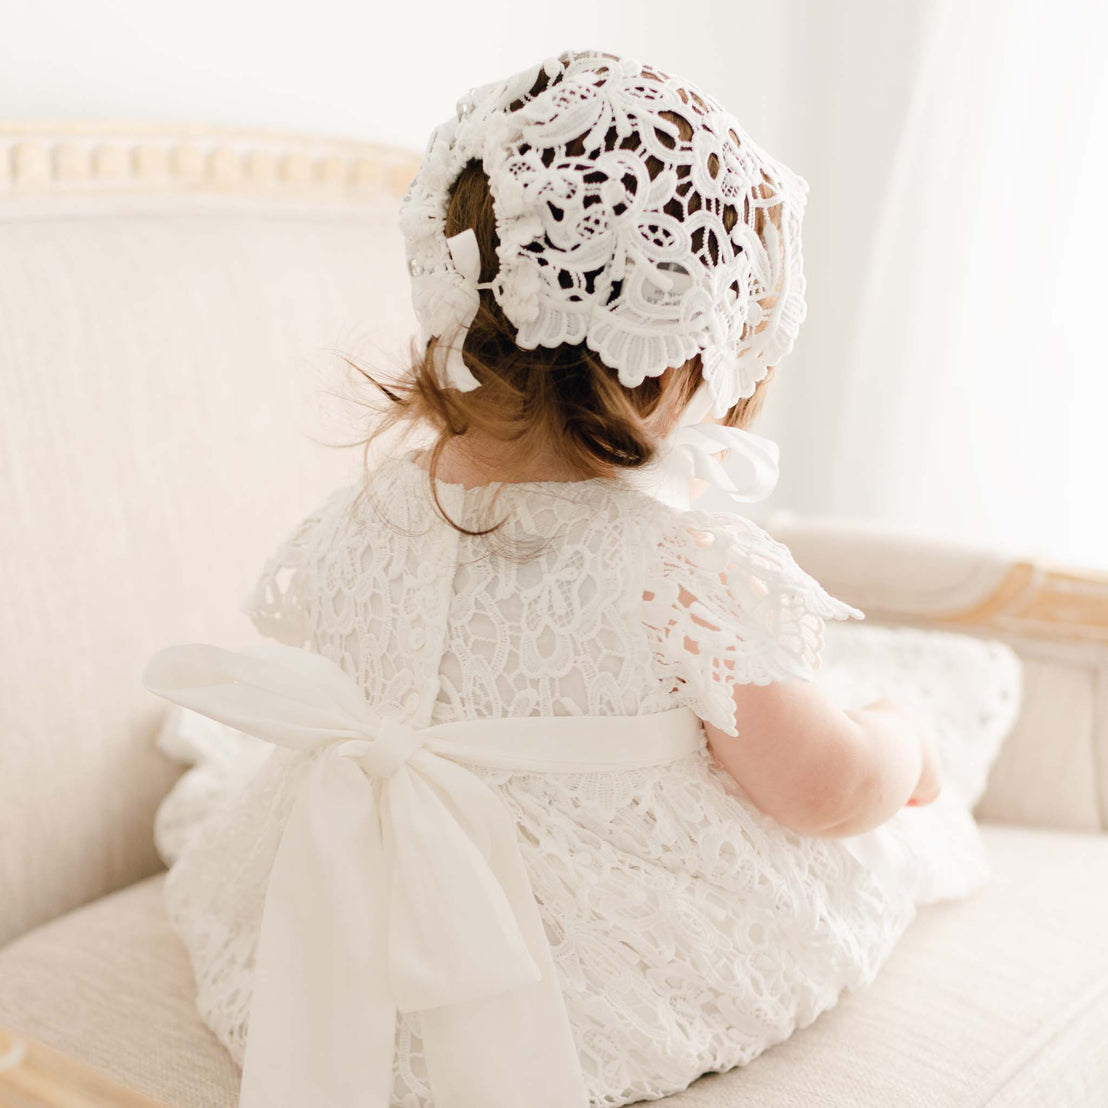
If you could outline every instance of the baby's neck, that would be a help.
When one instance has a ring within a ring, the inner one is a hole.
[[[578,481],[583,479],[583,475],[558,458],[553,450],[527,458],[517,444],[493,439],[470,431],[466,435],[453,438],[444,447],[439,457],[436,472],[437,479],[471,488],[498,482],[516,483],[521,482]],[[430,449],[426,448],[419,456],[420,464],[426,467],[430,459]]]

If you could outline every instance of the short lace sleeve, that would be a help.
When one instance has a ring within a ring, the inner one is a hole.
[[[318,591],[312,555],[322,542],[321,533],[350,498],[354,486],[344,486],[333,491],[289,532],[267,559],[258,578],[240,605],[239,610],[248,616],[255,627],[262,635],[292,646],[305,647],[310,643]]]
[[[737,735],[732,687],[737,684],[764,684],[787,679],[811,680],[819,666],[826,619],[865,618],[862,612],[830,596],[817,581],[798,566],[787,547],[746,518],[728,513],[687,511],[668,527],[658,544],[659,561],[645,597],[648,627],[656,638],[656,657],[666,681],[672,683],[678,702],[689,706],[703,719],[730,735]]]

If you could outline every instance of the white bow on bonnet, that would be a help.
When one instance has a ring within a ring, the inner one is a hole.
[[[661,500],[687,508],[690,477],[706,481],[736,501],[765,498],[777,482],[777,444],[743,429],[702,422],[710,410],[720,418],[790,352],[806,311],[800,232],[808,182],[760,149],[718,101],[692,84],[637,61],[596,51],[566,51],[507,79],[468,90],[452,117],[434,130],[399,213],[423,344],[438,336],[449,342],[440,372],[443,385],[468,391],[480,385],[461,357],[465,333],[478,310],[480,289],[489,289],[516,332],[521,349],[586,343],[629,389],[700,352],[704,378],[677,427],[661,442],[655,462],[626,476]],[[488,178],[496,225],[498,270],[492,281],[480,282],[481,257],[473,228],[445,237],[450,187],[470,160],[479,160]],[[687,122],[692,138],[684,139],[674,114]],[[729,232],[723,218],[727,208],[738,216]],[[723,465],[713,456],[727,451]]]

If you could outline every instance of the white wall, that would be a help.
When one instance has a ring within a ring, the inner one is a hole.
[[[656,2],[526,4],[490,1],[461,5],[434,0],[384,6],[348,0],[266,4],[255,0],[196,0],[186,5],[152,3],[147,0],[60,0],[39,6],[6,1],[0,45],[0,115],[118,117],[253,125],[323,132],[421,147],[430,128],[451,113],[455,98],[469,86],[503,76],[568,47],[593,47],[642,57],[673,68],[729,101],[749,129],[777,138],[782,118],[775,80],[787,52],[779,37],[780,10],[748,1],[706,4],[703,19],[686,27],[668,27],[678,9]]]
[[[809,514],[828,510],[831,464],[837,438],[837,413],[868,264],[886,187],[920,60],[923,31],[933,13],[928,0],[837,0],[836,4],[792,0],[774,9],[784,24],[797,30],[783,52],[787,60],[780,71],[781,99],[786,106],[780,145],[796,150],[793,158],[783,149],[779,155],[805,176],[811,186],[803,228],[808,314],[792,354],[775,376],[758,430],[781,443],[781,475],[777,491],[765,509],[784,506]]]

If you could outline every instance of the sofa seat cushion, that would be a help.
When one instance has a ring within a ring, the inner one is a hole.
[[[665,1102],[675,1108],[900,1108],[1087,1108],[1103,1108],[1108,1069],[1108,837],[985,823],[980,825],[994,870],[992,880],[970,899],[923,906],[869,990],[844,994],[835,1007],[740,1070],[705,1077]],[[239,1071],[195,1013],[188,956],[165,922],[160,874],[40,927],[0,951],[0,1022],[39,1038],[174,1108],[233,1108]]]

